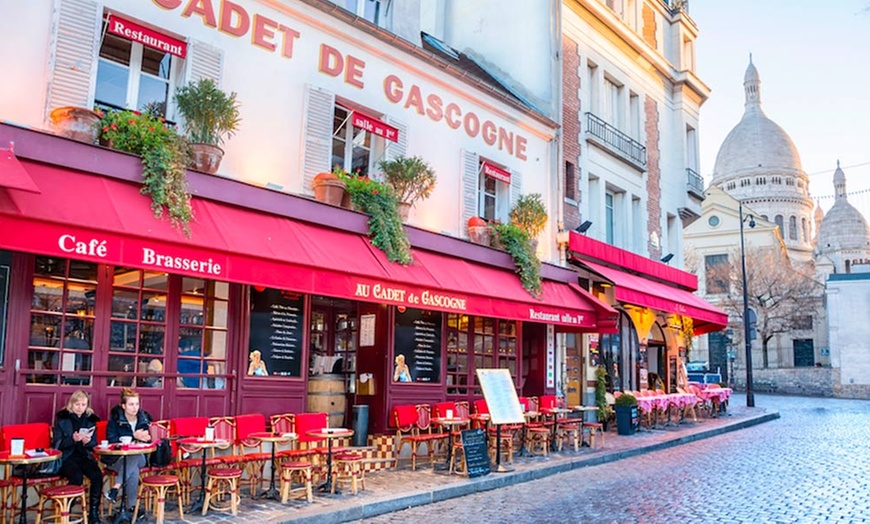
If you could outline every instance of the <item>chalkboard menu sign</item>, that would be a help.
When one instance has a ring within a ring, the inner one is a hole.
[[[463,430],[461,434],[467,473],[470,478],[487,475],[491,472],[489,453],[487,447],[487,438],[483,429],[473,429],[471,430]]]
[[[395,330],[395,353],[398,369],[394,371],[394,380],[399,382],[440,383],[441,352],[442,313],[416,309],[408,308],[403,311],[396,311]],[[407,367],[407,371],[402,368],[402,360]]]
[[[246,375],[257,376],[276,376],[301,377],[302,349],[302,338],[304,326],[304,299],[301,294],[275,289],[266,288],[262,290],[251,288],[251,305],[249,351],[249,365]]]

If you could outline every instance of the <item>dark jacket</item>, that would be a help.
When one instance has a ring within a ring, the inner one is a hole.
[[[147,411],[140,409],[137,415],[137,421],[134,429],[127,420],[123,409],[119,404],[112,408],[107,425],[107,440],[111,443],[116,443],[120,442],[120,437],[124,436],[128,436],[132,437],[135,430],[149,430],[152,418]],[[102,461],[107,464],[112,464],[117,461],[119,457],[106,455],[102,457]]]
[[[96,423],[101,419],[95,414],[83,414],[81,417],[65,409],[57,413],[53,433],[52,447],[62,452],[62,460],[66,460],[70,456],[74,454],[94,460],[92,451],[98,442],[96,432]],[[94,432],[89,443],[84,445],[73,440],[73,434],[84,428],[93,428]]]

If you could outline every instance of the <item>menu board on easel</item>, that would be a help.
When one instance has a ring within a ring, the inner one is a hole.
[[[251,288],[251,314],[250,318],[249,359],[251,363],[247,374],[254,376],[271,376],[300,377],[302,366],[302,336],[304,329],[304,296],[289,291],[267,288],[260,290]]]
[[[395,321],[395,357],[402,356],[410,374],[409,380],[404,380],[404,375],[400,382],[429,383],[439,383],[441,367],[441,347],[442,313],[411,308],[407,308],[403,311],[396,310]]]
[[[489,411],[491,424],[523,424],[525,420],[512,377],[508,369],[477,369],[476,371]]]

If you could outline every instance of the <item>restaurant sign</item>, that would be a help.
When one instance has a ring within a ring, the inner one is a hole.
[[[511,176],[510,172],[495,165],[486,161],[482,161],[482,168],[484,175],[490,177],[505,183],[510,184],[511,180]]]
[[[375,118],[365,114],[357,110],[352,110],[351,123],[354,127],[370,132],[377,136],[381,137],[394,142],[398,141],[399,133],[397,129]]]
[[[145,46],[183,58],[186,56],[186,43],[177,39],[131,21],[121,18],[113,14],[108,17],[107,26],[107,32],[141,44]]]
[[[354,293],[354,297],[365,300],[377,299],[379,302],[416,307],[425,306],[437,309],[463,312],[467,310],[467,298],[453,294],[425,289],[419,290],[414,290],[395,284],[387,284],[381,283],[369,284],[358,282]]]

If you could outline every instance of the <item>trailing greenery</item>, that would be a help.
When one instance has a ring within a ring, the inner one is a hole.
[[[620,406],[632,406],[637,405],[637,400],[635,396],[628,393],[624,393],[615,399],[615,405]]]
[[[523,286],[529,293],[536,297],[541,294],[541,280],[540,273],[541,263],[537,256],[532,242],[527,232],[515,223],[493,223],[492,228],[494,235],[493,243],[496,248],[505,250],[511,255],[516,267],[516,271],[519,276]]]
[[[193,143],[203,143],[218,146],[224,142],[224,138],[232,136],[241,121],[236,92],[226,93],[218,88],[215,82],[211,79],[204,78],[196,82],[180,87],[176,90],[175,97],[177,108],[184,121],[184,129],[187,139]]]
[[[420,156],[408,157],[400,156],[393,159],[379,162],[379,166],[383,173],[386,184],[392,187],[398,201],[413,205],[416,201],[429,198],[436,184],[437,177],[431,167]]]
[[[124,111],[107,111],[101,115],[100,130],[100,142],[112,148],[141,156],[143,170],[143,194],[152,196],[152,210],[156,218],[161,218],[165,210],[172,224],[190,236],[189,223],[193,216],[188,189],[185,169],[189,161],[189,155],[186,141],[176,133],[174,128],[167,125],[162,117],[126,110]]]
[[[409,242],[398,211],[398,201],[392,188],[385,184],[365,177],[349,174],[338,168],[332,171],[346,182],[346,190],[350,196],[352,204],[361,211],[370,215],[368,222],[369,236],[373,245],[384,251],[390,261],[405,265],[410,264],[413,260]]]
[[[597,414],[598,420],[602,422],[608,419],[609,413],[609,407],[607,403],[606,392],[606,376],[607,374],[604,366],[598,366],[595,374],[596,378],[595,393],[595,402],[598,409]]]
[[[531,193],[520,196],[510,212],[510,220],[522,229],[527,232],[531,239],[536,239],[546,226],[548,216],[540,193]]]

